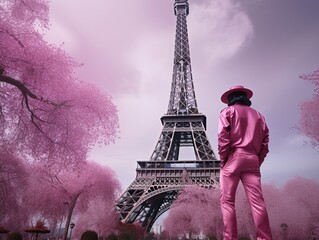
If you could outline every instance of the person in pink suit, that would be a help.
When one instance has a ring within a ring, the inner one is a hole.
[[[220,179],[220,200],[224,226],[224,240],[238,240],[235,204],[235,195],[240,180],[244,187],[251,208],[256,231],[256,236],[257,240],[272,240],[272,236],[267,212],[261,188],[261,180],[260,167],[264,160],[268,152],[269,132],[265,119],[259,112],[252,108],[250,99],[253,95],[252,91],[240,85],[231,88],[221,96],[221,101],[229,106],[221,111],[219,119],[218,134],[218,150],[220,157],[221,164]]]

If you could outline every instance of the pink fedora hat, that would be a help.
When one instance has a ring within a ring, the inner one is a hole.
[[[221,101],[224,103],[228,104],[229,101],[228,98],[229,95],[234,92],[242,92],[246,93],[248,99],[249,99],[253,96],[253,92],[249,89],[246,88],[241,85],[237,85],[232,87],[221,96]]]

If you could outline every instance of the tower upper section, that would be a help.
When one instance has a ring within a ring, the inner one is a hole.
[[[174,9],[175,14],[177,18],[175,40],[174,61],[172,83],[169,103],[167,115],[182,115],[197,114],[198,112],[197,104],[195,96],[193,81],[192,76],[190,56],[188,34],[187,26],[187,22],[186,18],[189,13],[189,7],[188,0],[175,0]]]
[[[190,14],[189,13],[189,7],[188,0],[175,0],[174,9],[175,14],[176,16],[178,15],[178,11],[186,11],[186,15]]]

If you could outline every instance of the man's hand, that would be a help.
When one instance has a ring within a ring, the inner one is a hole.
[[[227,161],[228,160],[222,160],[221,158],[220,163],[220,168],[222,169],[225,165]]]

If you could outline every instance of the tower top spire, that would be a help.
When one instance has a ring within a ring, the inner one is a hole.
[[[176,16],[180,11],[186,12],[186,15],[190,14],[189,13],[189,7],[188,0],[175,0],[174,8],[174,12]]]
[[[189,7],[188,0],[175,0],[174,7],[174,12],[177,19],[176,26],[175,43],[174,58],[173,75],[170,98],[169,103],[167,115],[183,115],[198,114],[198,109],[194,89],[192,76],[190,55],[189,46],[188,34],[187,27],[187,22],[186,18],[189,13]]]

